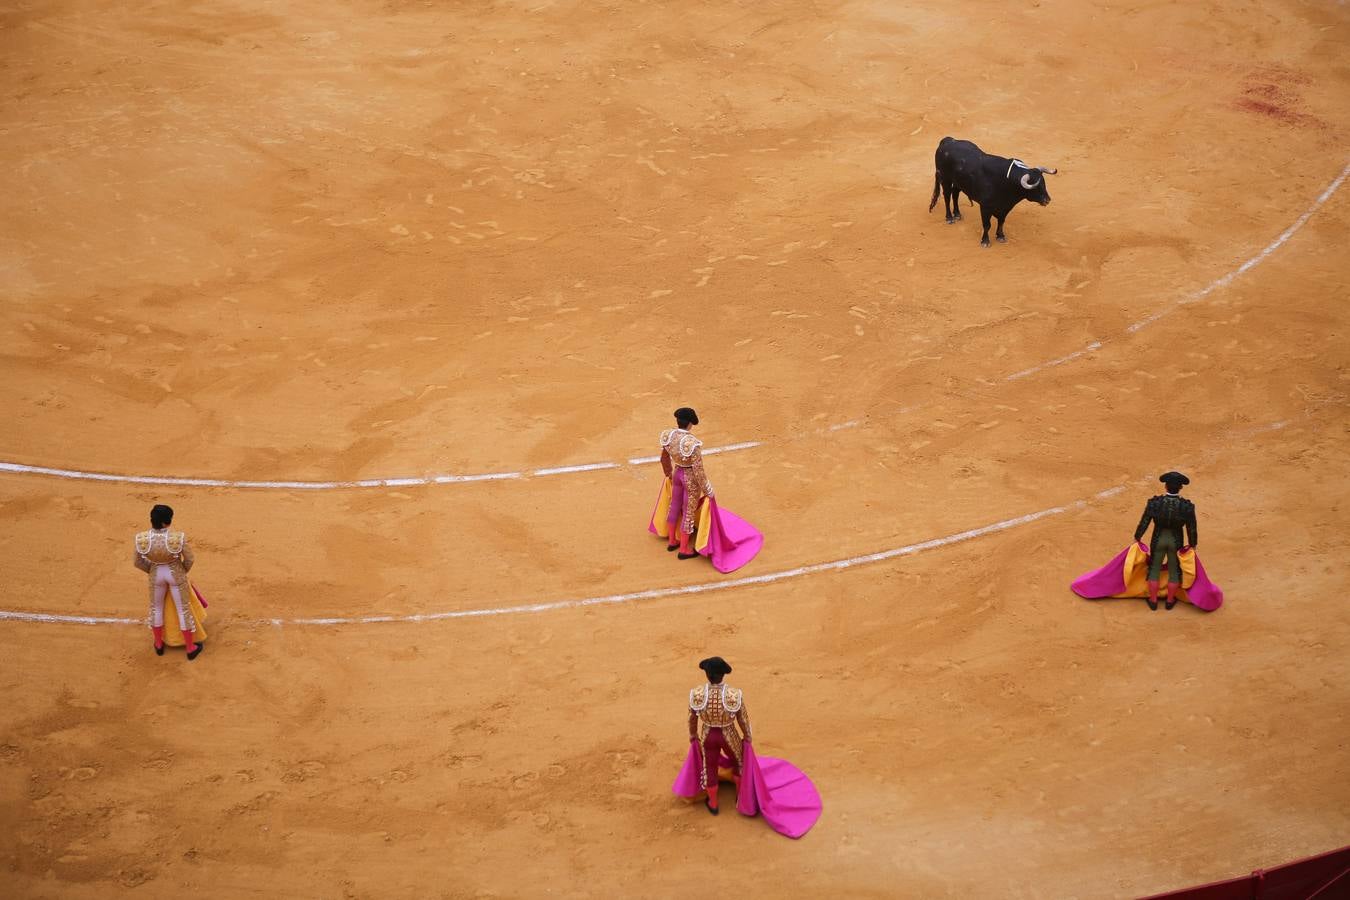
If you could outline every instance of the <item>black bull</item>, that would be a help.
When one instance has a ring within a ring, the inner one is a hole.
[[[962,218],[959,208],[959,197],[962,192],[980,206],[983,228],[981,244],[988,248],[990,219],[997,219],[996,240],[1005,242],[1004,221],[1013,207],[1024,198],[1044,206],[1049,204],[1050,198],[1045,183],[1045,174],[1056,174],[1057,169],[1027,166],[1019,160],[986,154],[972,142],[943,137],[935,153],[935,181],[929,211],[933,211],[941,191],[949,225]]]

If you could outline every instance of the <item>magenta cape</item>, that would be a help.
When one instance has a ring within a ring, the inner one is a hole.
[[[753,526],[730,511],[721,509],[714,496],[705,500],[710,506],[711,527],[707,544],[698,550],[702,555],[710,557],[715,568],[722,573],[733,572],[752,560],[762,548],[764,541],[763,534]]]
[[[1086,599],[1123,598],[1148,597],[1146,580],[1149,553],[1146,545],[1136,542],[1123,550],[1104,566],[1081,575],[1070,584],[1073,592]],[[1213,611],[1222,605],[1224,598],[1222,589],[1210,580],[1194,549],[1185,549],[1180,554],[1182,574],[1180,598],[1205,611]],[[1167,568],[1164,562],[1162,580],[1167,580]]]
[[[697,517],[697,531],[693,548],[703,556],[710,558],[713,565],[720,573],[729,573],[737,570],[752,560],[762,548],[765,538],[755,527],[730,511],[721,508],[714,497],[707,497],[700,505]],[[648,531],[664,538],[668,535],[666,519],[671,500],[671,479],[666,478],[649,522]]]
[[[736,810],[747,816],[761,814],[774,830],[793,839],[800,838],[817,822],[822,810],[822,802],[818,791],[806,775],[786,760],[757,756],[750,741],[743,741],[744,762]],[[691,799],[701,793],[699,786],[699,756],[701,749],[696,742],[691,742],[686,759],[672,787],[673,794]],[[721,762],[729,768],[731,761],[724,755]]]

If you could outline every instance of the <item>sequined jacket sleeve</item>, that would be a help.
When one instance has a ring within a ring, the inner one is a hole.
[[[695,482],[699,487],[704,496],[713,496],[713,490],[704,470],[701,449],[695,448],[690,456],[691,461],[690,470]]]
[[[672,475],[672,464],[670,455],[667,449],[663,448],[660,456],[660,460],[665,476],[669,479]]]
[[[195,557],[191,548],[185,536],[184,535],[183,546],[180,557],[184,571],[190,571],[195,561]]]
[[[133,563],[137,569],[147,573],[151,571],[152,566],[139,552],[134,550],[133,553]]]
[[[736,715],[736,720],[742,732],[744,741],[752,741],[752,733],[750,720],[743,695],[742,696],[741,705]]]
[[[1151,504],[1146,504],[1146,506],[1138,526],[1134,535],[1134,541],[1140,541],[1147,530],[1152,518]]]
[[[1189,502],[1186,509],[1186,517],[1184,521],[1189,546],[1193,548],[1197,546],[1198,540],[1198,530],[1197,521],[1194,504]]]
[[[688,725],[691,740],[697,740],[699,736],[699,712],[706,704],[706,693],[701,692],[699,688],[695,688],[688,694],[688,710],[689,714]]]

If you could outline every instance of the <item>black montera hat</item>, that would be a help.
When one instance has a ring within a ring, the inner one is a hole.
[[[723,676],[732,673],[732,667],[723,659],[719,656],[714,656],[702,660],[699,664],[699,668],[712,677]]]
[[[1174,484],[1184,486],[1190,483],[1189,478],[1183,474],[1176,471],[1170,471],[1163,474],[1159,477],[1159,481],[1169,486]]]
[[[699,424],[699,420],[695,410],[689,407],[681,407],[674,412],[674,416],[677,422],[688,422],[695,425]]]

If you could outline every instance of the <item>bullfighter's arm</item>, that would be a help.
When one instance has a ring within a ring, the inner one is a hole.
[[[1134,535],[1135,542],[1140,541],[1147,530],[1152,519],[1152,517],[1149,506],[1147,504]]]
[[[713,490],[704,470],[701,450],[696,449],[692,455],[692,462],[691,471],[694,473],[696,482],[701,488],[705,496],[709,497],[713,496]]]

